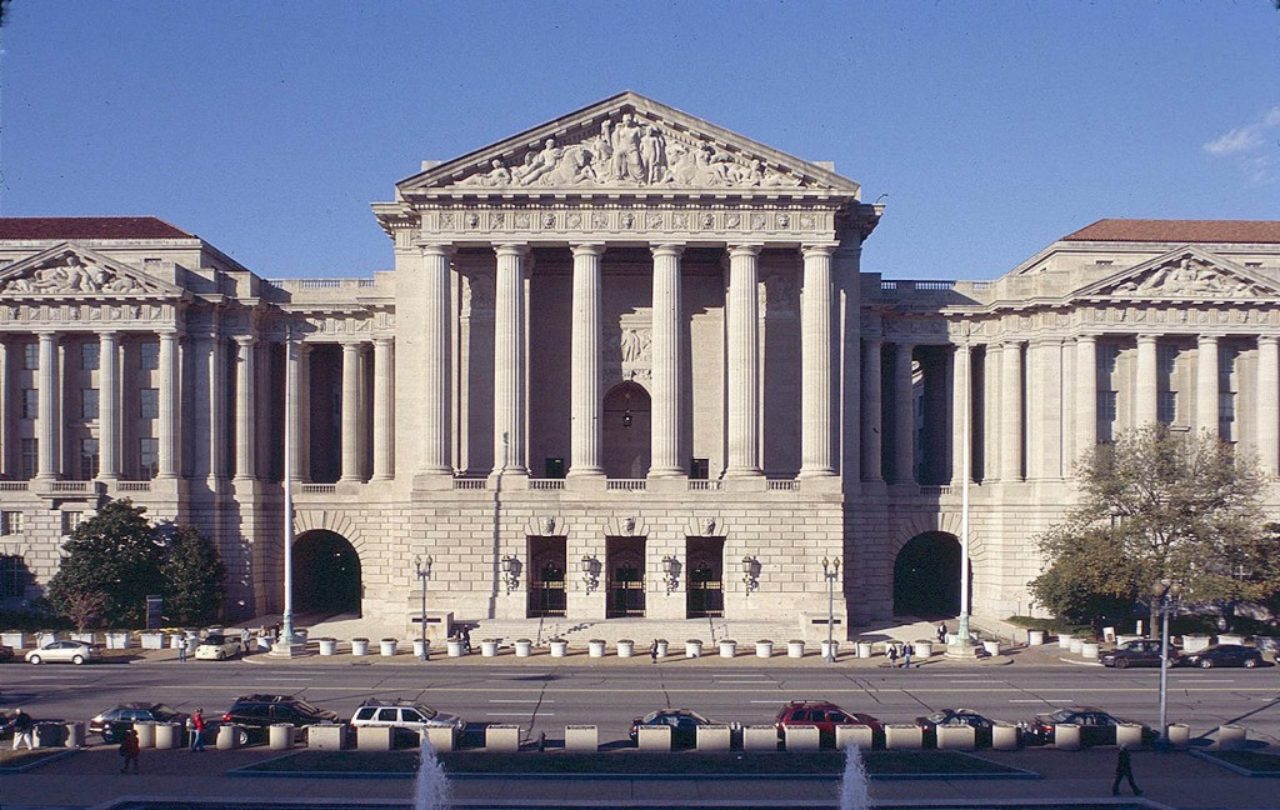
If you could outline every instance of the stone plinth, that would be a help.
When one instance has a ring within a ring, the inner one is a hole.
[[[495,753],[515,753],[519,751],[520,743],[520,727],[516,725],[491,725],[485,729],[485,751]]]
[[[424,739],[431,749],[440,753],[445,753],[453,751],[455,747],[456,731],[451,727],[428,727]]]
[[[891,724],[885,726],[886,748],[900,750],[917,750],[923,747],[921,728],[913,724]]]
[[[594,725],[567,725],[565,729],[565,751],[573,753],[596,753],[598,749],[598,728]]]
[[[344,750],[347,746],[347,740],[346,727],[338,724],[330,725],[313,725],[307,727],[307,745],[309,749],[318,750]]]
[[[967,725],[962,726],[936,726],[936,747],[940,750],[950,750],[971,751],[976,749],[975,729]]]
[[[1068,723],[1066,724],[1055,724],[1054,729],[1054,735],[1055,747],[1060,750],[1068,750],[1072,751],[1081,749],[1081,740],[1080,725]]]
[[[837,749],[843,749],[850,745],[854,745],[863,750],[871,750],[874,746],[874,732],[871,726],[860,724],[844,724],[835,726],[835,742]]]
[[[729,726],[719,725],[704,725],[696,728],[696,747],[698,751],[726,752],[731,749],[731,730]]]
[[[784,727],[784,741],[785,749],[789,752],[811,752],[820,750],[820,735],[819,730],[816,726],[808,725],[789,725]]]
[[[778,751],[778,737],[776,728],[772,725],[751,725],[743,727],[743,751]]]
[[[641,726],[638,730],[638,750],[646,752],[669,752],[671,748],[671,729],[668,725],[661,726]]]

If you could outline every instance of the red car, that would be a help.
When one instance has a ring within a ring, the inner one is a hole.
[[[871,727],[873,735],[873,743],[878,746],[883,746],[884,734],[883,724],[879,719],[868,714],[848,712],[833,703],[822,701],[791,701],[781,707],[775,720],[775,725],[780,739],[784,738],[786,727],[799,725],[816,726],[819,730],[821,746],[828,747],[835,747],[835,726],[840,725],[865,725]]]

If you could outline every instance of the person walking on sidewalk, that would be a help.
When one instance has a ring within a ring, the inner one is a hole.
[[[914,646],[909,642],[904,645],[903,652],[903,667],[910,670],[911,664],[911,659],[914,652]]]
[[[134,775],[139,773],[139,763],[140,745],[136,729],[130,728],[126,732],[119,748],[120,754],[123,758],[123,764],[120,773],[124,775],[128,770],[131,763]]]
[[[178,654],[178,658],[179,662],[184,663],[188,660],[188,656],[187,641],[184,635],[179,637]]]
[[[937,628],[936,635],[940,644],[945,644],[947,632],[946,624],[941,621]]]
[[[1135,796],[1143,796],[1143,791],[1136,785],[1132,769],[1131,756],[1127,746],[1120,746],[1112,789],[1112,796],[1120,796],[1120,787],[1122,779],[1127,779],[1130,788]]]
[[[656,664],[658,657],[658,651],[659,651],[657,638],[655,638],[652,642],[650,649],[651,663]]]
[[[34,736],[33,732],[34,726],[32,718],[19,707],[11,719],[11,723],[13,731],[13,741],[12,750],[19,750],[20,746],[24,741],[29,751],[34,749],[33,740]]]
[[[203,708],[197,707],[191,718],[192,733],[190,747],[190,752],[199,752],[205,750],[205,745],[204,736],[206,725],[203,715]]]
[[[896,643],[889,646],[888,655],[891,668],[897,668],[898,650]]]

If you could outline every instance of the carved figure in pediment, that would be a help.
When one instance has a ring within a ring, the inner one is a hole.
[[[620,349],[624,363],[630,364],[643,362],[649,359],[651,344],[651,337],[649,331],[644,329],[629,328],[622,331],[620,342]]]
[[[527,158],[528,154],[533,154],[531,150],[526,156],[526,167],[520,172],[519,179],[520,184],[527,186],[555,170],[563,155],[563,150],[558,146],[553,138],[547,138],[542,151],[537,153],[530,162]]]
[[[613,130],[611,141],[613,150],[611,167],[614,179],[643,182],[647,176],[642,155],[641,142],[643,137],[642,128],[635,123],[634,113],[625,113],[618,124]]]
[[[127,293],[141,291],[144,287],[133,279],[96,265],[86,266],[78,255],[69,252],[52,263],[36,269],[28,276],[11,279],[0,285],[0,292],[51,293],[76,293],[99,292]]]
[[[506,186],[512,183],[512,174],[501,159],[496,158],[491,161],[491,169],[487,173],[473,175],[463,179],[459,184],[478,186]]]
[[[650,126],[641,139],[641,158],[646,174],[646,179],[649,184],[656,184],[665,180],[667,173],[666,145],[665,140],[660,130],[655,126]]]

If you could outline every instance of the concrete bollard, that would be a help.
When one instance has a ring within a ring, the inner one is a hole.
[[[1227,724],[1219,727],[1216,747],[1221,750],[1233,750],[1245,747],[1247,743],[1248,733],[1245,727],[1233,724]]]
[[[638,730],[638,749],[643,752],[671,752],[671,727],[666,725],[660,726],[640,726]]]
[[[385,638],[380,640],[379,647],[380,655],[386,657],[392,657],[397,654],[398,644],[398,640],[393,638]]]
[[[552,640],[550,643],[550,656],[554,658],[562,658],[567,657],[569,643],[565,640]]]
[[[318,640],[319,650],[319,655],[324,656],[332,656],[336,655],[337,647],[337,640],[332,638],[323,638]]]
[[[862,750],[871,750],[874,746],[874,731],[870,726],[859,724],[844,724],[835,726],[835,742],[836,748],[842,750],[850,745],[855,745]]]
[[[976,742],[975,729],[971,726],[966,725],[956,726],[936,726],[936,746],[938,750],[948,750],[971,751],[976,749]]]
[[[634,640],[623,639],[618,641],[616,644],[617,657],[622,658],[629,658],[634,656],[635,644]]]
[[[288,750],[293,747],[295,729],[291,724],[283,723],[272,724],[269,728],[269,749],[275,751]]]
[[[307,748],[314,750],[343,750],[347,748],[347,741],[346,726],[339,724],[320,724],[307,726]]]
[[[1057,642],[1060,649],[1065,649],[1069,650],[1072,642],[1072,636],[1068,634],[1059,634],[1057,638]]]
[[[179,723],[168,722],[157,724],[155,728],[154,744],[157,750],[173,750],[181,747],[183,726]]]
[[[1116,745],[1120,747],[1126,747],[1131,749],[1140,748],[1143,744],[1143,727],[1139,724],[1131,724],[1127,723],[1118,725],[1116,729]]]
[[[356,749],[364,751],[391,751],[394,728],[379,726],[358,726],[356,730]]]
[[[369,639],[365,638],[353,638],[351,642],[353,656],[367,656],[369,652]]]
[[[755,649],[756,657],[768,659],[772,657],[773,653],[773,645],[772,641],[766,640],[760,640],[756,642]]]
[[[784,727],[784,747],[789,752],[815,752],[820,750],[820,732],[816,725],[789,725]]]
[[[722,658],[732,658],[736,657],[736,648],[737,644],[735,640],[721,640],[719,643],[719,656]]]
[[[593,639],[588,641],[588,656],[591,658],[603,658],[606,654],[606,641],[601,639]]]
[[[432,750],[439,753],[446,753],[451,752],[455,749],[456,731],[451,727],[427,727],[425,736],[425,740]]]
[[[155,748],[155,741],[156,723],[148,721],[142,721],[133,723],[133,727],[137,735],[139,748],[143,749]]]
[[[1095,642],[1084,642],[1081,647],[1081,654],[1084,659],[1091,660],[1097,660],[1099,657],[1099,644]]]
[[[731,731],[729,726],[723,725],[705,725],[696,727],[696,751],[727,752],[731,750]]]
[[[489,725],[485,730],[485,751],[492,753],[515,753],[519,751],[520,741],[520,727],[516,725],[503,725]]]
[[[218,729],[216,744],[216,750],[236,750],[239,746],[239,737],[240,727],[235,724],[221,724]]]
[[[778,750],[778,736],[776,728],[772,725],[750,725],[743,728],[743,750],[761,752]]]
[[[856,644],[856,654],[858,659],[871,659],[874,655],[874,644],[869,641],[858,641]]]
[[[913,645],[915,652],[915,657],[921,660],[926,660],[933,656],[933,642],[926,640],[917,640]]]
[[[1080,654],[1082,651],[1084,642],[1083,639],[1077,638],[1072,638],[1069,640],[1068,649],[1071,654]]]
[[[499,641],[495,639],[486,639],[481,641],[481,651],[482,657],[497,657],[500,645]]]
[[[566,725],[564,738],[566,751],[572,753],[596,753],[599,747],[598,740],[598,728],[594,725]]]
[[[452,638],[447,640],[446,645],[447,657],[462,657],[465,651],[462,639]]]
[[[805,647],[805,642],[801,640],[792,640],[787,643],[788,657],[796,659],[803,658]]]
[[[1080,726],[1076,724],[1067,723],[1065,724],[1054,724],[1054,733],[1055,747],[1059,750],[1069,750],[1071,751],[1080,750],[1081,744]]]
[[[1041,646],[1045,644],[1045,630],[1030,630],[1028,633],[1028,646]]]
[[[701,656],[702,646],[701,640],[691,639],[686,641],[685,646],[685,654],[686,658],[697,658]]]
[[[997,750],[1017,750],[1020,742],[1020,730],[1018,726],[1008,723],[997,722],[992,727],[992,749]]]
[[[84,747],[86,739],[86,731],[84,722],[75,721],[66,723],[66,734],[65,747],[70,748],[79,748]]]
[[[1166,738],[1170,746],[1176,749],[1184,749],[1190,746],[1190,725],[1179,723],[1174,723],[1168,725]]]
[[[918,750],[923,748],[922,730],[917,726],[912,724],[890,724],[885,726],[886,748],[894,750]]]
[[[515,653],[516,657],[532,657],[532,641],[528,639],[518,639],[515,643]]]
[[[827,641],[823,639],[820,643],[820,653],[823,659],[834,659],[838,657],[839,653],[840,642],[837,640]]]

